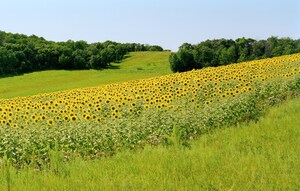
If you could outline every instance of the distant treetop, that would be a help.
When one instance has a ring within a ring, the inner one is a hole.
[[[95,69],[106,68],[113,62],[117,62],[123,59],[125,54],[136,51],[163,51],[163,48],[157,45],[147,45],[136,43],[120,43],[109,41],[92,43],[90,44],[83,40],[77,41],[69,40],[65,42],[60,42],[48,41],[41,37],[38,37],[34,35],[29,36],[22,34],[16,34],[0,31],[0,76],[4,76],[43,70],[60,69],[72,70],[83,69]]]
[[[171,68],[173,72],[182,72],[194,69],[199,69],[204,67],[213,66],[217,66],[246,61],[284,55],[296,53],[300,52],[300,39],[294,40],[290,38],[280,38],[272,36],[265,40],[259,40],[259,41],[249,38],[239,38],[235,40],[229,39],[225,39],[207,40],[198,44],[193,45],[188,43],[185,43],[180,46],[178,52],[171,54],[169,59]]]

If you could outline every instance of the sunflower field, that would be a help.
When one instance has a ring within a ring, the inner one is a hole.
[[[10,158],[13,164],[19,167],[31,164],[41,166],[49,162],[49,152],[55,148],[61,150],[66,160],[79,156],[87,159],[110,156],[119,150],[141,148],[147,144],[154,145],[164,143],[175,127],[181,132],[182,138],[186,140],[191,139],[213,129],[256,119],[271,105],[282,102],[289,96],[297,95],[300,88],[300,54],[283,56],[217,67],[211,67],[203,69],[146,79],[66,91],[0,100],[0,158],[5,157]]]

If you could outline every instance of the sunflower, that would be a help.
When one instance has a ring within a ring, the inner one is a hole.
[[[53,126],[54,124],[54,120],[50,118],[50,119],[47,120],[48,125]]]
[[[74,115],[70,117],[70,120],[73,122],[77,121],[77,117]]]
[[[63,119],[65,121],[69,121],[69,116],[64,116]]]

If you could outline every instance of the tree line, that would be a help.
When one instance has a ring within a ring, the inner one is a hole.
[[[207,40],[200,43],[194,45],[187,43],[182,44],[179,48],[178,52],[171,54],[169,59],[172,71],[175,72],[181,72],[188,71],[194,69],[200,69],[204,67],[212,67],[224,65],[232,63],[236,63],[258,59],[267,58],[284,55],[296,53],[300,52],[300,39],[294,40],[290,38],[280,38],[272,36],[265,40],[256,40],[249,38],[239,38],[235,40],[229,39],[223,39]]]
[[[41,37],[38,37],[34,35],[29,36],[22,34],[17,34],[7,33],[3,31],[0,31],[0,76],[12,75],[36,71],[58,69],[72,70],[85,69],[99,69],[108,67],[113,62],[117,62],[123,59],[128,52],[141,51],[163,51],[162,47],[155,45],[147,45],[136,43],[120,43],[109,41],[92,43],[90,44],[83,40],[77,41],[69,40],[65,42],[60,42],[48,41]]]

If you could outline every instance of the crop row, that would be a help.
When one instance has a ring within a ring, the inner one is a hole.
[[[241,121],[250,120],[258,116],[265,107],[282,100],[291,92],[299,88],[300,64],[300,54],[292,55],[235,64],[214,68],[208,68],[182,73],[178,73],[159,77],[113,84],[102,86],[45,94],[34,96],[0,100],[0,157],[6,155],[10,158],[14,159],[14,163],[20,165],[29,164],[35,161],[38,165],[49,160],[49,151],[54,148],[55,143],[59,144],[59,149],[63,151],[66,157],[77,155],[89,158],[111,155],[119,149],[141,147],[147,144],[157,144],[164,140],[166,136],[170,134],[174,126],[179,126],[185,138],[190,138],[216,127],[233,124]]]

